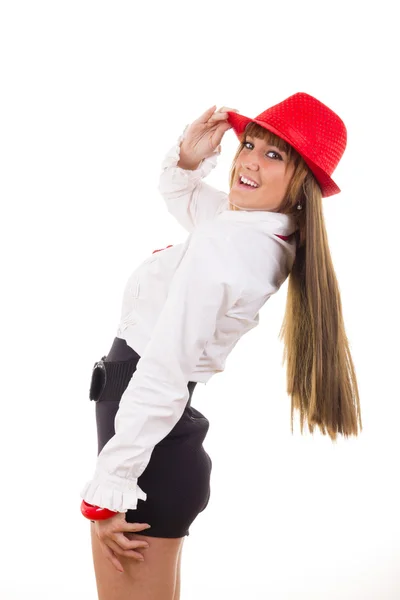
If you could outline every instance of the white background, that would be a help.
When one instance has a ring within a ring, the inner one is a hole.
[[[399,234],[398,139],[399,135],[398,32],[391,2],[260,2],[144,3],[77,0],[28,2],[4,0],[0,12],[1,92],[0,96],[1,276],[1,528],[0,599],[96,600],[88,522],[80,514],[80,489],[93,474],[96,454],[94,407],[87,397],[92,364],[109,350],[118,324],[123,289],[130,272],[155,249],[184,241],[188,235],[169,213],[157,189],[161,160],[186,125],[213,104],[230,106],[251,117],[298,91],[314,95],[339,114],[348,128],[348,147],[333,177],[343,192],[324,200],[327,232],[342,297],[344,316],[360,390],[364,430],[359,437],[332,444],[328,436],[301,434],[298,421],[290,434],[290,400],[286,393],[282,343],[278,339],[286,301],[286,285],[262,308],[260,326],[247,335],[228,358],[225,372],[196,388],[192,403],[211,420],[205,447],[213,459],[212,494],[208,508],[195,520],[183,547],[181,600],[219,599],[324,600],[394,600],[400,598],[400,541],[398,476],[399,438],[399,353],[398,240]],[[206,182],[228,192],[228,170],[238,142],[230,130],[223,139],[221,160]]]

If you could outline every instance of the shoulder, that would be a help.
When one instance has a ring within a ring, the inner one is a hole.
[[[239,280],[244,295],[261,295],[274,293],[286,279],[292,266],[295,254],[295,245],[286,242],[274,234],[252,224],[236,223],[214,220],[204,232],[203,244],[207,238],[211,250],[229,265],[230,274]]]
[[[268,234],[258,228],[241,223],[235,223],[214,219],[196,228],[190,237],[186,259],[191,261],[192,267],[197,269],[208,277],[218,279],[233,286],[244,294],[264,294],[266,289],[270,294],[272,289],[276,291],[286,278],[288,273],[288,245],[272,233]]]
[[[269,232],[254,224],[238,223],[234,223],[222,220],[214,219],[201,231],[199,231],[199,237],[204,236],[209,239],[213,239],[218,244],[226,248],[248,269],[260,267],[262,268],[267,260],[280,263],[287,250],[289,245],[272,232]]]

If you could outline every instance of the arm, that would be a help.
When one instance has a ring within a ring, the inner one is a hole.
[[[232,249],[223,236],[211,238],[194,232],[191,243],[178,268],[171,283],[168,296],[146,349],[138,363],[137,368],[121,399],[115,422],[115,434],[104,447],[98,457],[94,479],[86,484],[80,495],[89,503],[120,512],[136,508],[138,499],[146,500],[146,495],[136,482],[149,462],[154,446],[171,431],[182,415],[189,397],[187,385],[191,374],[206,346],[213,338],[218,318],[234,304],[238,296],[237,285],[230,282],[238,278],[233,272]]]
[[[202,181],[216,165],[220,151],[216,151],[211,157],[204,159],[196,169],[184,169],[177,166],[180,161],[180,149],[189,125],[187,125],[184,131],[177,141],[176,145],[172,147],[166,155],[162,163],[162,172],[160,176],[158,189],[165,201],[169,211],[187,231],[192,232],[196,226],[205,221],[212,218],[228,204],[228,194],[216,189]]]

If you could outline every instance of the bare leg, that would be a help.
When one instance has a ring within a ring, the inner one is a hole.
[[[180,596],[181,570],[181,559],[183,546],[183,542],[184,538],[183,537],[182,542],[182,543],[180,547],[178,558],[176,576],[176,580],[175,593],[173,599],[174,600],[180,600]]]

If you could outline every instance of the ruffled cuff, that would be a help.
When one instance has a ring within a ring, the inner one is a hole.
[[[186,170],[176,166],[180,159],[180,154],[181,142],[185,139],[187,130],[191,124],[187,124],[183,132],[179,137],[176,143],[166,154],[161,166],[163,170],[167,168],[175,167],[192,179],[199,179],[207,176],[216,165],[220,154],[222,150],[215,150],[211,156],[203,159],[198,168],[194,170]]]
[[[83,499],[90,504],[118,512],[125,513],[129,509],[136,510],[138,499],[147,500],[147,494],[141,489],[137,483],[137,478],[127,479],[106,473],[101,477],[97,475],[85,485],[80,494]]]

